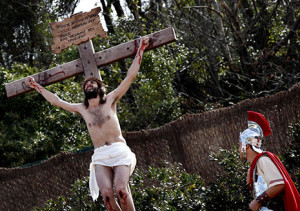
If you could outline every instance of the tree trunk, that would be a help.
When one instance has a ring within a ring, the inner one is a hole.
[[[120,17],[124,17],[124,12],[121,5],[119,0],[113,0],[112,3],[117,13],[117,15],[120,19]]]
[[[238,9],[237,5],[234,5],[230,8],[225,2],[221,0],[221,4],[222,6],[225,10],[227,15],[228,23],[230,23],[230,26],[236,42],[237,44],[237,51],[239,55],[241,64],[241,69],[246,72],[249,73],[253,71],[253,67],[252,65],[251,58],[248,52],[246,42],[245,35],[241,29],[238,15],[237,11]]]
[[[107,1],[107,5],[106,5],[104,0],[101,0],[101,2],[103,9],[103,14],[106,24],[108,31],[108,33],[114,33],[113,23],[112,19],[110,15],[111,7],[111,1],[109,0]]]
[[[140,18],[139,15],[141,12],[141,1],[131,0],[126,0],[127,4],[137,23],[139,30],[142,36],[143,32],[143,30],[141,24]]]
[[[218,36],[219,37],[221,50],[225,58],[228,63],[228,66],[232,69],[230,70],[236,71],[236,67],[235,69],[234,67],[231,54],[229,48],[225,39],[226,35],[225,34],[222,20],[220,16],[218,14],[216,17],[216,21],[214,25]],[[212,4],[213,8],[214,8],[218,11],[220,11],[219,5],[216,0],[212,0]]]

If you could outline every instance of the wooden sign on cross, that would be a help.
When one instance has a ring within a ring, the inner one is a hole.
[[[35,80],[35,81],[43,86],[46,86],[83,73],[87,77],[93,76],[101,79],[98,68],[135,55],[138,49],[139,43],[141,38],[130,41],[102,51],[95,53],[91,40],[95,35],[106,36],[97,26],[93,25],[96,21],[99,24],[96,20],[88,22],[94,17],[95,11],[99,13],[99,9],[95,10],[92,10],[91,13],[87,13],[89,17],[88,19],[84,14],[79,14],[81,18],[75,17],[71,17],[69,25],[66,23],[56,25],[52,25],[52,28],[57,27],[59,33],[55,32],[59,39],[52,48],[54,50],[60,51],[70,45],[77,44],[79,49],[80,59],[75,60],[41,72],[31,75]],[[177,41],[173,27],[169,27],[160,31],[147,35],[150,39],[150,44],[146,50],[147,51],[175,41]],[[25,78],[5,84],[7,97],[14,97],[34,90],[27,85],[26,78]],[[73,24],[77,24],[75,28],[72,29],[72,20],[76,19]],[[64,42],[63,46],[57,45],[57,42]],[[97,30],[92,30],[91,27],[97,28]],[[82,29],[78,28],[83,25]],[[80,25],[80,20],[82,21]]]
[[[55,22],[50,24],[52,29],[52,33],[54,37],[54,43],[52,46],[52,50],[57,54],[74,44],[78,45],[79,44],[87,41],[93,38],[97,35],[102,37],[106,37],[106,33],[103,28],[100,22],[99,13],[102,9],[99,7],[93,9],[89,12],[83,13],[79,13],[71,16],[71,18],[67,18],[60,22]]]

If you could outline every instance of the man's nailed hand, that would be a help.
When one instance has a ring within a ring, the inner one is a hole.
[[[26,81],[29,87],[34,88],[32,89],[37,89],[37,92],[38,90],[41,94],[42,93],[41,90],[40,86],[39,88],[38,85],[35,81],[33,77],[29,76],[26,78]]]
[[[141,38],[140,46],[140,50],[144,51],[149,45],[149,37],[147,36]]]
[[[140,44],[136,57],[138,57],[138,64],[140,65],[141,63],[142,55],[144,51],[149,45],[149,38],[147,35],[146,37],[142,37],[140,41]]]
[[[26,78],[26,81],[29,87],[34,88],[35,88],[36,84],[36,83],[33,77],[30,76]]]

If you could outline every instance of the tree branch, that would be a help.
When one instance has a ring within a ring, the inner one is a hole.
[[[290,31],[285,38],[284,38],[276,45],[271,49],[270,53],[267,58],[268,58],[276,54],[279,49],[285,44],[287,43],[289,39],[293,37],[295,34],[296,36],[296,30],[299,28],[300,24],[300,16],[298,16],[297,19],[290,30]]]

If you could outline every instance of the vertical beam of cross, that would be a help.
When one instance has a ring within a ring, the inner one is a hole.
[[[94,50],[91,39],[89,41],[79,44],[78,47],[80,56],[84,71],[85,78],[91,77],[95,77],[99,79],[100,80],[102,80],[101,76],[98,69],[96,61],[94,57]]]

